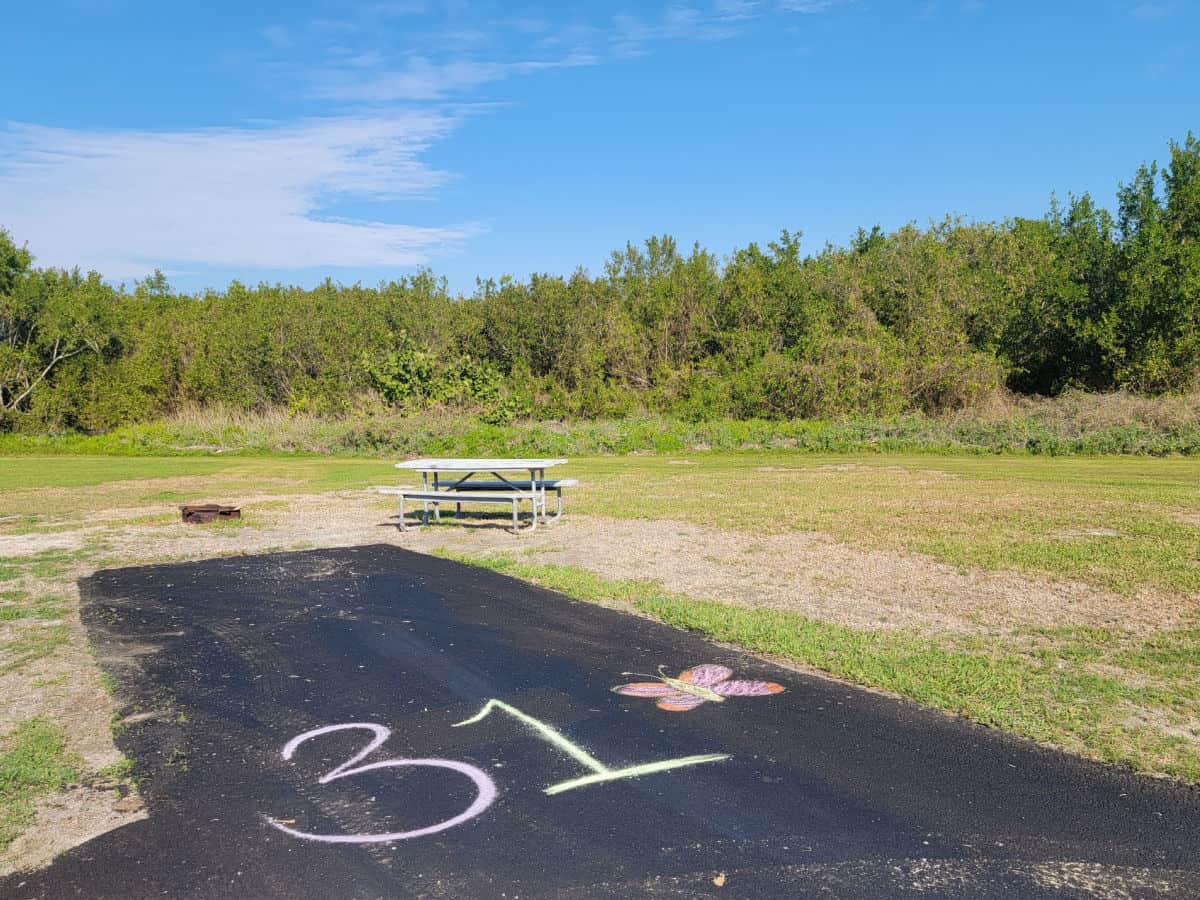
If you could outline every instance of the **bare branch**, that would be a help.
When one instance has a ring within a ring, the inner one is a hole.
[[[14,411],[24,399],[28,397],[39,384],[44,381],[54,367],[61,362],[71,358],[92,348],[87,343],[70,352],[64,353],[59,352],[61,338],[55,342],[51,360],[41,373],[33,382],[29,384],[23,392],[1,408]]]

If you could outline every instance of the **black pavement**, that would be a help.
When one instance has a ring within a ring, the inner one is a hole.
[[[0,879],[0,898],[32,898],[565,898],[1200,897],[1200,792],[1073,759],[903,702],[771,665],[659,624],[565,598],[495,574],[384,545],[104,571],[83,582],[84,619],[128,713],[141,713],[117,741],[136,761],[150,815],[69,851],[44,870]],[[663,711],[652,696],[619,696],[610,689],[631,680],[652,683],[643,693],[669,693],[689,711]],[[771,694],[735,680],[777,682],[785,691]],[[734,670],[707,669],[680,685],[679,673],[703,664]]]

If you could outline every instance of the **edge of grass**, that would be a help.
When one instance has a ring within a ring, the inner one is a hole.
[[[844,681],[888,692],[1043,744],[1149,774],[1167,775],[1185,781],[1200,782],[1200,748],[1193,742],[1149,728],[1128,725],[1119,718],[1121,710],[1133,704],[1170,705],[1171,697],[1087,670],[1053,653],[1031,658],[992,638],[946,636],[943,642],[910,632],[862,631],[786,611],[738,607],[669,592],[653,580],[610,580],[578,567],[535,563],[502,556],[469,556],[437,548],[434,555],[525,580],[582,601],[606,605],[625,604],[655,620],[760,653],[806,665]]]
[[[78,779],[81,771],[80,763],[67,749],[63,729],[38,716],[22,722],[0,743],[0,853],[4,853],[12,842],[33,819],[35,802],[39,797],[59,790]]]
[[[647,451],[668,452],[784,447],[813,452],[880,452],[1061,455],[1195,455],[1200,453],[1200,425],[1195,420],[1193,396],[1154,398],[1117,394],[1068,394],[1055,399],[999,398],[983,407],[936,417],[916,412],[886,416],[857,415],[819,419],[692,419],[645,410],[618,417],[553,419],[542,416],[520,418],[504,425],[490,424],[469,413],[442,408],[411,414],[382,407],[334,419],[277,408],[253,412],[218,406],[184,409],[158,420],[122,425],[104,433],[0,431],[0,455],[78,453],[131,456],[293,455],[375,456],[414,453],[463,457],[509,455],[605,455]]]

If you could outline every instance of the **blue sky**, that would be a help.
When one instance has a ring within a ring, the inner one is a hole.
[[[371,283],[429,265],[459,291],[472,291],[475,276],[600,270],[610,251],[661,232],[719,253],[801,229],[807,249],[846,241],[858,226],[890,228],[951,213],[986,220],[1044,213],[1050,193],[1090,192],[1106,205],[1141,161],[1165,158],[1167,141],[1200,129],[1200,4],[1186,0],[1009,0],[695,0],[691,2],[575,3],[414,0],[177,3],[170,0],[43,0],[6,9],[0,55],[0,224],[32,249],[40,264],[93,267],[111,280],[131,282],[158,267],[182,290],[224,285],[232,278],[311,284],[325,277]]]

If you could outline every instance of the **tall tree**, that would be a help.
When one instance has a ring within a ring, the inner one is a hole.
[[[64,363],[83,353],[100,354],[112,338],[116,307],[115,293],[94,272],[85,278],[77,271],[37,270],[31,268],[32,259],[23,248],[16,248],[7,232],[0,231],[0,417],[7,417],[27,406]]]
[[[1190,132],[1183,144],[1170,143],[1171,161],[1161,172],[1163,198],[1159,197],[1160,169],[1154,164],[1140,168],[1132,182],[1119,191],[1121,244],[1120,275],[1123,293],[1119,309],[1119,336],[1114,342],[1116,380],[1120,386],[1142,391],[1159,392],[1193,386],[1200,382],[1198,319],[1200,315],[1200,142]]]

